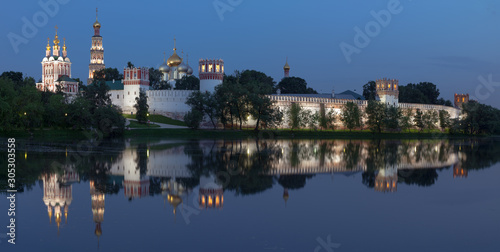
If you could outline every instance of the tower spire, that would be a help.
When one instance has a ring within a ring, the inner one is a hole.
[[[47,44],[46,49],[48,51],[50,51],[50,39],[48,36],[47,40]]]
[[[98,8],[96,8],[96,23],[98,20]]]
[[[64,42],[63,47],[63,51],[66,51],[65,38],[63,38],[63,44]]]
[[[285,79],[287,77],[289,77],[289,73],[290,67],[288,63],[288,57],[286,57],[286,63],[284,67],[283,66],[284,71],[284,75]]]
[[[164,64],[166,61],[166,52],[165,51],[163,52],[164,56]]]
[[[176,39],[174,35],[174,49],[173,49],[175,53],[177,49],[176,46]]]

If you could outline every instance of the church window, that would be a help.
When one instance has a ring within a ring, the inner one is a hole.
[[[211,64],[209,64],[209,67],[208,72],[213,72],[213,65]]]
[[[216,66],[216,72],[220,72],[220,66],[218,63]]]
[[[206,72],[205,71],[206,66],[204,65],[202,65],[202,72]]]

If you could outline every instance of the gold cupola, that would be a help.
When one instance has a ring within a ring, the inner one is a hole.
[[[101,25],[98,21],[98,10],[96,7],[96,20],[93,25],[94,28],[100,28],[101,26]]]
[[[290,67],[286,58],[286,63],[283,68],[285,70],[290,70]]]
[[[176,40],[174,37],[174,53],[169,57],[167,61],[167,65],[170,67],[176,67],[182,63],[182,59],[177,55],[176,50],[177,50],[176,45]]]

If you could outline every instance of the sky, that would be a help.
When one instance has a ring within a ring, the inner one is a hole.
[[[84,80],[88,77],[91,41],[96,6],[99,11],[106,67],[118,68],[121,73],[128,60],[138,66],[158,68],[163,61],[163,52],[171,56],[175,37],[179,54],[182,50],[189,55],[189,63],[197,73],[198,60],[202,58],[220,58],[224,60],[226,74],[231,74],[236,70],[254,69],[265,73],[280,82],[286,57],[291,68],[290,75],[304,78],[309,86],[321,93],[340,92],[350,89],[361,93],[363,84],[383,77],[399,79],[401,85],[428,81],[437,85],[443,98],[452,100],[454,93],[468,93],[478,101],[500,108],[500,2],[494,0],[456,1],[418,0],[352,0],[348,1],[240,0],[129,1],[93,0],[19,0],[2,3],[0,50],[1,54],[0,71],[19,71],[38,80],[41,76],[41,61],[45,55],[46,37],[54,38],[56,24],[60,38],[65,37],[69,57],[72,63],[72,77]],[[26,28],[32,25],[36,30]]]

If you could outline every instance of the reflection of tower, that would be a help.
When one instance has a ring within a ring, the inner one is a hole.
[[[95,230],[95,234],[98,238],[98,242],[100,240],[99,239],[102,234],[101,224],[103,220],[104,213],[105,207],[105,194],[96,190],[93,179],[88,183],[90,184],[91,206],[92,206],[93,220],[96,224]]]
[[[172,207],[173,207],[173,212],[175,216],[178,205],[183,202],[182,197],[186,189],[181,183],[177,182],[175,178],[172,178],[168,181],[165,180],[161,182],[162,194],[167,196],[167,200]]]
[[[397,174],[397,168],[395,167],[389,167],[391,168],[387,168],[379,169],[375,179],[375,190],[381,192],[396,192],[397,190],[397,183],[398,179]]]
[[[396,106],[398,105],[399,90],[398,89],[399,81],[395,79],[389,79],[383,78],[385,79],[380,79],[376,81],[376,91],[379,98],[381,102],[389,105]]]
[[[286,204],[289,198],[288,188],[284,188],[283,197],[283,198],[285,202],[285,207],[286,205]]]
[[[124,167],[124,180],[123,184],[124,192],[125,196],[130,199],[136,198],[140,198],[149,195],[149,191],[150,181],[148,176],[141,174],[139,169],[131,165],[127,165],[129,166]]]
[[[55,222],[57,223],[58,233],[59,235],[59,230],[62,219],[62,211],[64,211],[65,221],[67,223],[68,214],[69,206],[72,201],[72,183],[80,180],[78,174],[71,171],[67,171],[61,176],[57,173],[45,175],[42,175],[43,184],[44,192],[43,201],[47,207],[50,223],[52,220],[53,213],[55,217]]]
[[[468,172],[467,170],[462,168],[460,164],[459,165],[458,163],[453,166],[453,178],[459,177],[460,178],[467,178],[468,174]]]
[[[207,209],[211,208],[222,209],[224,201],[223,190],[222,186],[217,184],[215,179],[212,175],[208,177],[204,176],[200,177],[199,200],[199,205],[200,209]]]

